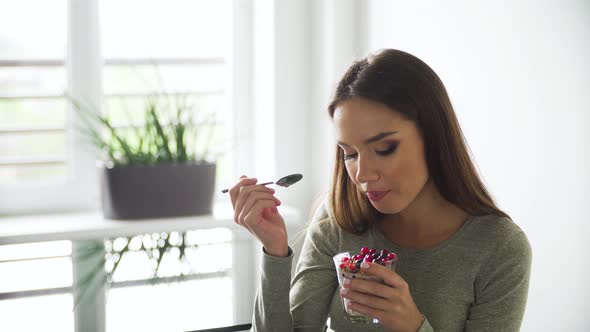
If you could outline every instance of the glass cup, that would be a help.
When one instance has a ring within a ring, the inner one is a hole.
[[[345,278],[352,279],[358,279],[375,281],[380,283],[384,283],[382,279],[373,275],[367,274],[360,270],[356,272],[351,272],[340,268],[344,258],[348,258],[349,260],[355,255],[348,252],[344,252],[336,255],[333,258],[337,273],[340,289],[342,289],[343,281]],[[359,313],[348,308],[350,300],[341,296],[342,304],[345,311],[345,317],[349,320],[356,323],[376,324],[380,322],[376,319]],[[387,261],[383,265],[394,272],[397,265],[397,256],[395,259]]]

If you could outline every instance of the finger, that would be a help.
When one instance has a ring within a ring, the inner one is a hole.
[[[380,278],[387,284],[398,289],[408,289],[408,286],[404,279],[395,272],[388,268],[379,264],[366,262],[361,263],[361,269],[365,272],[372,275],[376,276]]]
[[[247,228],[254,233],[254,228],[259,225],[262,220],[262,213],[266,207],[267,208],[271,209],[277,206],[274,200],[260,200],[256,202],[256,203],[244,217],[242,220],[241,225]]]
[[[249,178],[242,176],[240,179],[229,191],[231,201],[234,208],[235,209],[236,204],[240,190],[240,188],[244,186],[256,184],[257,180],[256,178]]]
[[[234,221],[239,223],[240,216],[244,210],[244,206],[246,203],[249,197],[253,192],[258,192],[274,194],[274,189],[263,186],[257,185],[248,185],[240,187],[239,192],[234,208]]]
[[[237,222],[237,216],[240,214],[238,208],[242,205],[239,205],[240,197],[240,193],[244,187],[251,186],[256,184],[257,180],[256,178],[241,178],[235,186],[231,188],[229,192],[233,208],[234,208],[234,221]]]
[[[276,206],[280,206],[282,203],[278,198],[274,196],[275,190],[269,187],[268,190],[261,189],[255,190],[250,191],[247,197],[241,206],[241,211],[246,211],[250,209],[257,200],[262,199],[268,199],[276,201]]]
[[[379,320],[379,322],[383,321],[386,315],[385,311],[354,302],[350,302],[348,305],[348,308],[353,311]]]
[[[257,179],[253,178],[244,178],[235,186],[230,190],[230,195],[232,195],[232,202],[234,209],[234,219],[237,223],[237,218],[242,207],[249,194],[253,191],[259,190],[266,191],[263,189],[273,189],[262,186],[256,186]]]
[[[272,192],[254,191],[248,195],[246,200],[241,208],[237,219],[241,222],[241,221],[250,211],[255,204],[260,200],[271,200],[275,202],[275,207],[282,203],[274,196]]]
[[[358,279],[347,279],[349,283],[344,283],[343,287],[352,291],[357,292],[368,294],[386,299],[390,299],[399,296],[399,290],[392,287],[375,281]]]
[[[346,288],[342,288],[340,292],[342,296],[356,303],[361,304],[365,306],[380,310],[385,310],[393,305],[389,300],[379,296],[373,294],[363,293]]]

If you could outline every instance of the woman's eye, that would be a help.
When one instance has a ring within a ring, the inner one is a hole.
[[[377,154],[381,156],[386,156],[392,154],[396,149],[398,145],[399,144],[393,144],[388,147],[388,148],[384,150],[380,150],[376,151]]]
[[[357,154],[356,153],[350,154],[348,154],[344,153],[344,158],[343,158],[345,161],[350,160],[354,160],[352,159],[356,158]]]

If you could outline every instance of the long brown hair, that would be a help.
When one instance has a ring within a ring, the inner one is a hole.
[[[471,215],[484,215],[491,214],[510,218],[507,214],[498,208],[479,177],[468,151],[467,145],[445,88],[437,74],[426,64],[415,56],[399,50],[387,49],[353,63],[341,79],[328,109],[331,118],[339,103],[352,98],[362,98],[381,103],[399,112],[416,123],[424,139],[426,160],[429,175],[444,198]],[[345,229],[355,233],[363,232],[373,221],[382,216],[370,203],[366,196],[356,187],[347,174],[342,150],[336,146],[336,157],[333,177],[329,196],[331,213],[337,223]]]

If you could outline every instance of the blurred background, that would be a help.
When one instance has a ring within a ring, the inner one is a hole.
[[[39,221],[100,214],[100,196],[96,168],[97,153],[74,130],[80,119],[65,98],[65,91],[90,102],[112,118],[118,127],[132,129],[142,118],[142,102],[156,90],[188,97],[216,114],[209,147],[217,155],[216,194],[243,174],[270,181],[291,173],[303,173],[304,179],[294,187],[281,191],[279,197],[290,210],[291,239],[305,225],[313,202],[328,189],[335,147],[326,108],[336,83],[353,60],[383,48],[397,48],[418,56],[433,68],[444,82],[481,175],[497,202],[527,234],[534,250],[529,300],[521,331],[589,331],[585,310],[590,299],[589,221],[587,207],[590,202],[589,147],[590,99],[590,3],[586,0],[509,1],[477,2],[473,1],[299,0],[68,0],[0,0],[0,331],[179,331],[249,322],[257,278],[239,281],[241,273],[257,273],[257,264],[236,265],[236,259],[255,262],[260,248],[256,244],[236,257],[234,244],[248,232],[222,227],[208,227],[108,235],[99,239],[108,261],[129,246],[138,249],[125,256],[109,279],[101,307],[84,306],[96,319],[86,320],[73,309],[76,238],[33,236],[27,243],[17,227],[22,217]],[[162,239],[171,243],[181,237],[185,245],[166,251],[161,268],[156,275],[146,253]],[[215,194],[216,218],[227,213],[227,197]],[[178,260],[178,250],[188,251],[184,260]]]

